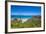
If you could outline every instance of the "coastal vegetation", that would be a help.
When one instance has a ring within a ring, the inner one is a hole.
[[[23,23],[22,22],[21,18],[19,21],[18,18],[13,19],[15,20],[11,20],[11,28],[30,28],[41,27],[41,16],[33,16],[31,20],[31,18],[26,21]]]

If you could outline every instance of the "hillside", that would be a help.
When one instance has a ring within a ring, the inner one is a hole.
[[[14,28],[29,28],[36,27],[40,27],[41,25],[41,16],[32,16],[32,20],[31,18],[27,20],[23,23],[22,24],[23,19],[19,19],[17,18],[11,21],[11,27]],[[25,20],[25,19],[24,18],[24,20]]]

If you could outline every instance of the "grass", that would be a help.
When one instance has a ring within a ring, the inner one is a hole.
[[[27,22],[23,23],[19,22],[11,21],[11,28],[30,28],[41,27],[41,21],[39,20],[32,20],[31,22]]]

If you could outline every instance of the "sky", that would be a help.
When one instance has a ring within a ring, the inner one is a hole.
[[[39,6],[27,6],[15,5],[11,5],[11,15],[36,15],[34,16],[39,15],[41,14],[41,7]]]

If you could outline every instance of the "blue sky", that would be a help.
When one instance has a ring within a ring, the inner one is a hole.
[[[40,15],[41,13],[41,7],[39,6],[25,6],[15,5],[11,5],[11,15]]]

